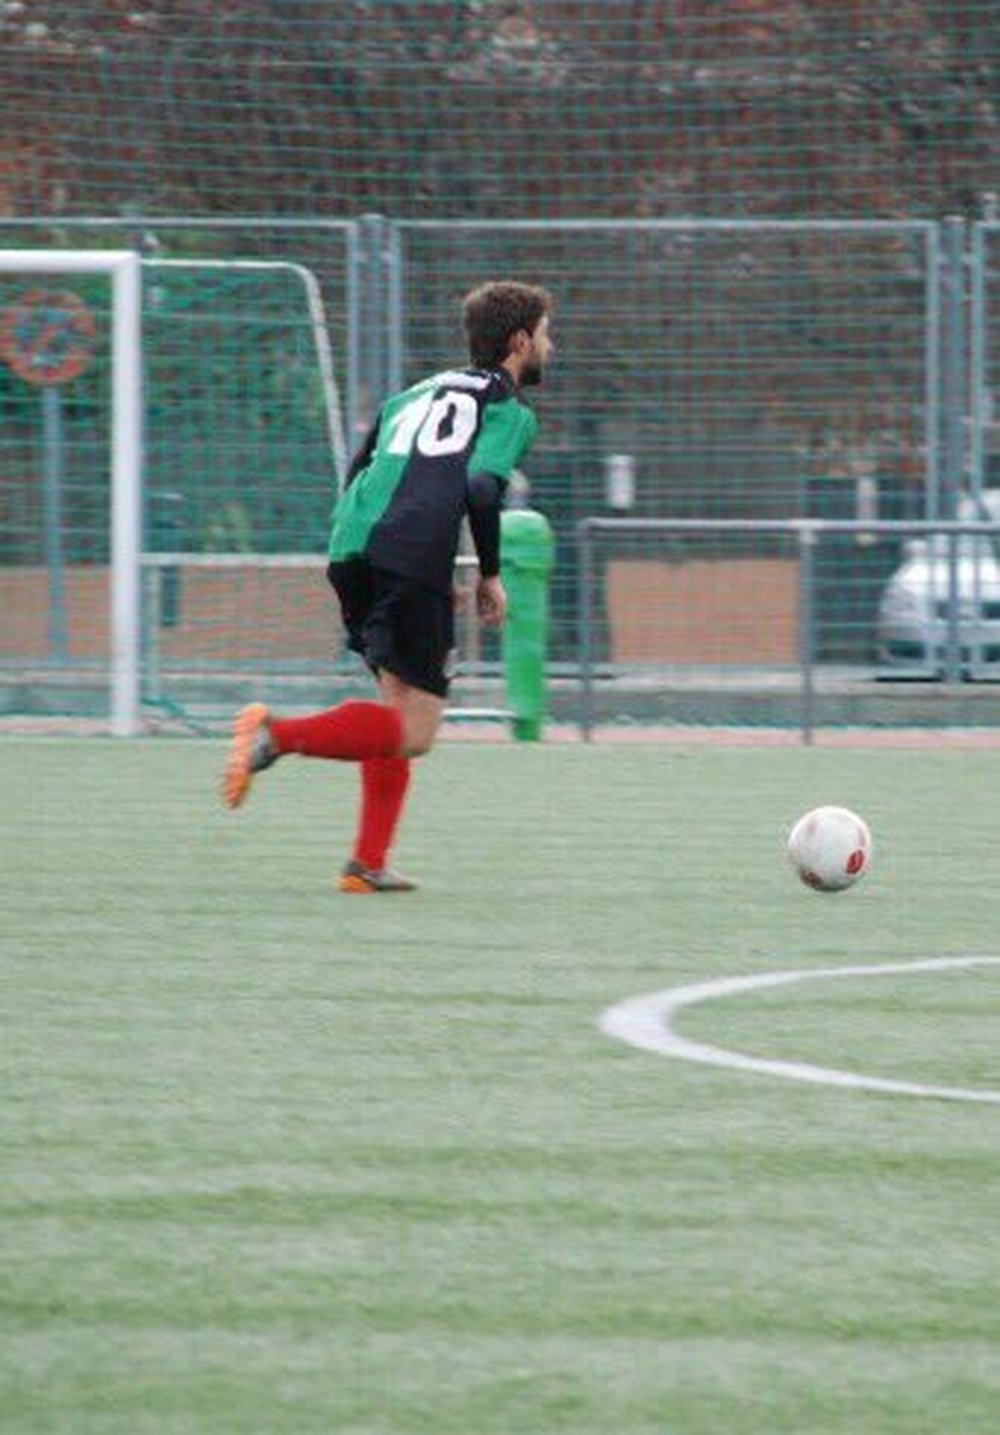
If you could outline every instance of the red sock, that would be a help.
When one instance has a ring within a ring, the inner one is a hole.
[[[404,804],[410,777],[410,760],[400,757],[366,759],[361,766],[362,790],[360,816],[353,857],[364,866],[375,870],[383,868]]]
[[[397,710],[379,703],[368,701],[345,701],[333,709],[301,718],[270,720],[269,730],[279,754],[298,753],[305,756],[352,761],[396,757],[402,745],[402,723]]]

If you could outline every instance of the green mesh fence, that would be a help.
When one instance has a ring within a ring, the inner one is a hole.
[[[313,550],[329,512],[333,476],[344,467],[345,440],[340,394],[329,351],[325,312],[314,306],[320,294],[308,269],[275,261],[148,260],[145,294],[146,474],[150,511],[150,536],[160,544],[197,551],[263,552]]]
[[[1,243],[5,248],[132,248],[143,256],[145,386],[143,689],[148,708],[214,717],[247,693],[280,694],[286,677],[306,703],[339,675],[353,682],[319,570],[336,475],[386,391],[462,356],[457,316],[463,290],[485,277],[511,273],[545,283],[556,295],[558,359],[536,401],[542,429],[525,474],[558,539],[551,640],[552,675],[571,686],[579,657],[579,521],[590,516],[911,520],[952,515],[997,482],[997,280],[995,63],[1000,2],[721,0],[717,5],[570,3],[327,3],[112,6],[34,2],[0,12]],[[0,282],[0,312],[15,308],[32,288],[74,294],[93,316],[92,354],[82,373],[46,390],[0,364],[0,648],[4,707],[105,711],[110,430],[108,292],[101,280],[36,282],[8,274]],[[866,682],[879,675],[878,611],[908,552],[901,533],[830,537],[816,554],[817,658]],[[496,680],[498,646],[466,624],[463,672],[485,686]],[[763,562],[783,556],[781,541],[727,539],[712,577],[744,551]],[[617,661],[607,611],[594,637],[601,661]],[[706,554],[670,549],[656,559],[702,571]],[[655,631],[660,619],[648,601],[637,613]]]

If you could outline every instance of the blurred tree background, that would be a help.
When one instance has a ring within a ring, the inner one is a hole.
[[[0,213],[142,213],[355,214],[373,210],[401,217],[574,215],[925,216],[979,213],[997,185],[999,8],[995,0],[281,0],[2,0],[0,15]]]

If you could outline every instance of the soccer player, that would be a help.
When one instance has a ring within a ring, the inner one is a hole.
[[[345,489],[334,510],[327,572],[339,599],[349,646],[362,655],[376,678],[380,701],[346,701],[331,709],[300,718],[278,718],[259,702],[238,712],[222,783],[223,803],[234,809],[244,801],[254,776],[288,753],[360,763],[361,799],[354,851],[339,877],[340,890],[357,894],[410,891],[416,884],[387,867],[387,858],[407,796],[411,760],[431,750],[441,721],[448,688],[446,667],[454,636],[452,582],[462,520],[467,515],[478,559],[477,612],[485,625],[501,626],[507,603],[499,573],[500,513],[508,478],[534,440],[538,424],[519,391],[540,382],[554,348],[549,331],[552,297],[539,286],[502,280],[477,286],[462,302],[471,367],[437,373],[385,401],[365,441],[349,468]]]

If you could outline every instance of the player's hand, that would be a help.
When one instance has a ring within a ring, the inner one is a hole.
[[[505,590],[499,577],[481,578],[477,585],[476,600],[477,611],[484,626],[499,628],[503,623],[507,608],[507,600]]]

